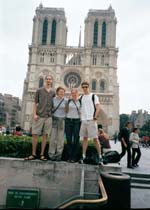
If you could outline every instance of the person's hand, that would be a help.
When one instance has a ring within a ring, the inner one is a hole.
[[[36,122],[38,119],[38,115],[36,114],[35,113],[33,117]]]
[[[124,141],[124,147],[128,148],[127,147],[127,145]]]

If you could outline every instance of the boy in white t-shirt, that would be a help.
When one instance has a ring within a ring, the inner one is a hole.
[[[84,161],[86,157],[86,152],[88,145],[88,138],[93,139],[94,142],[99,156],[99,164],[103,163],[102,162],[101,151],[101,147],[98,138],[98,133],[97,118],[99,114],[100,110],[100,106],[98,97],[96,96],[98,95],[94,95],[94,101],[93,99],[93,95],[89,90],[89,83],[87,82],[83,82],[81,85],[81,86],[83,90],[83,94],[81,97],[81,123],[80,134],[80,138],[83,139],[82,148],[82,158],[80,161],[80,163],[84,163]]]

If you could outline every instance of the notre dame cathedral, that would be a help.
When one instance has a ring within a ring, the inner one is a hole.
[[[22,103],[22,118],[21,123],[24,130],[29,131],[31,124],[32,115],[33,109],[34,97],[36,89],[43,86],[45,76],[49,74],[53,76],[54,81],[53,83],[54,89],[61,85],[67,90],[72,87],[77,87],[81,92],[81,87],[80,85],[82,81],[88,81],[90,84],[90,91],[98,95],[100,101],[101,109],[100,115],[98,120],[98,124],[101,124],[106,132],[110,135],[112,135],[119,130],[119,86],[117,76],[117,58],[118,50],[116,47],[116,26],[117,22],[114,11],[111,6],[106,10],[100,10],[90,9],[85,19],[84,32],[84,46],[81,46],[81,36],[79,36],[79,42],[78,46],[67,46],[67,26],[64,8],[46,8],[41,4],[36,9],[34,18],[33,19],[33,27],[32,42],[29,48],[29,54],[28,67],[24,84]]]

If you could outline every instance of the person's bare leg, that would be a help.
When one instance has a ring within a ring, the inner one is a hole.
[[[96,138],[97,139],[93,139],[96,149],[98,153],[99,157],[101,157],[101,146],[98,139]]]
[[[37,143],[37,134],[33,134],[32,137],[32,155],[35,155],[36,157],[36,153]]]
[[[86,153],[88,145],[88,138],[86,137],[83,138],[82,151],[82,156],[83,154],[85,158],[86,157]]]
[[[40,156],[44,155],[45,148],[46,146],[47,138],[47,134],[43,134],[41,146],[41,151]]]

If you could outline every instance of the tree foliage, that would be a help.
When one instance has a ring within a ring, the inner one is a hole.
[[[129,121],[129,116],[126,114],[121,114],[120,117],[120,129],[122,129],[127,121]]]

